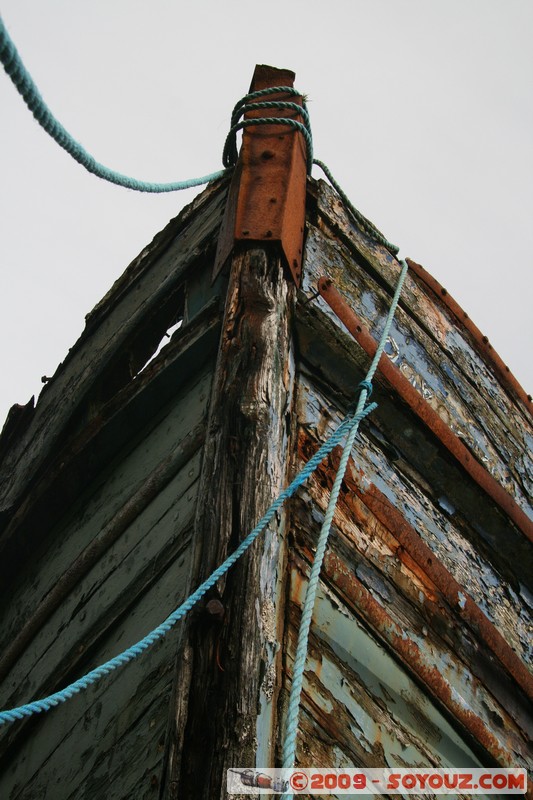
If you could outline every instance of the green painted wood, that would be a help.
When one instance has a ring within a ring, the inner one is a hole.
[[[20,624],[46,595],[60,574],[69,568],[80,552],[108,522],[136,488],[185,436],[204,420],[210,391],[211,373],[208,367],[204,369],[182,388],[175,400],[154,419],[145,418],[144,430],[134,432],[135,436],[98,477],[91,486],[85,487],[84,495],[70,508],[65,509],[64,519],[44,544],[34,552],[34,557],[26,560],[24,567],[17,575],[17,583],[2,619],[0,645],[5,648]]]
[[[1,471],[0,498],[0,514],[4,515],[20,501],[21,493],[26,492],[28,481],[45,462],[74,414],[117,352],[123,347],[141,325],[176,288],[188,267],[198,261],[199,256],[207,250],[220,224],[226,192],[222,189],[211,194],[198,213],[188,217],[185,226],[177,225],[172,236],[165,240],[163,247],[148,248],[141,254],[140,261],[127,271],[127,276],[115,286],[52,380],[46,386],[40,398],[30,423],[20,437],[13,442],[3,458]]]
[[[11,592],[11,577],[24,567],[25,554],[48,546],[46,540],[52,528],[61,522],[67,508],[74,506],[87,485],[98,480],[119,451],[130,446],[146,429],[147,423],[154,425],[165,407],[195,374],[203,370],[216,351],[220,333],[220,322],[217,311],[218,301],[214,301],[192,322],[179,331],[180,335],[163,349],[155,361],[109,403],[96,423],[89,424],[72,438],[68,438],[56,452],[51,464],[37,484],[29,488],[19,512],[13,515],[2,537],[0,564],[0,594]]]
[[[132,644],[161,622],[187,595],[191,587],[191,542],[203,448],[197,448],[174,476],[85,572],[30,642],[0,688],[0,702],[3,708],[55,691]],[[39,797],[52,790],[58,800],[70,797],[103,797],[152,796],[160,775],[175,655],[179,649],[179,629],[139,659],[42,719],[28,720],[0,731],[0,797]],[[45,600],[54,583],[153,471],[193,432],[205,425],[213,368],[196,360],[197,370],[166,405],[155,417],[146,416],[143,427],[133,426],[134,435],[92,484],[88,486],[32,560],[20,571],[13,603],[6,607],[1,628],[6,642],[41,600]],[[121,412],[121,424],[131,429],[132,417],[125,406]],[[173,359],[162,362],[172,374]],[[146,381],[144,392],[150,392],[150,381]]]
[[[151,774],[146,775],[146,766],[158,764],[163,754],[162,733],[166,726],[168,702],[175,654],[179,647],[180,633],[178,629],[175,633],[137,660],[36,722],[31,728],[31,744],[12,752],[0,778],[1,794],[16,800],[44,796],[65,800],[70,797],[85,797],[100,800],[124,796],[123,777],[127,773],[129,785],[142,787],[151,782]],[[168,566],[150,591],[146,593],[94,652],[92,662],[99,663],[158,623],[174,604],[185,598],[190,566],[188,558],[181,558]],[[115,763],[115,758],[121,760],[104,783],[104,771]]]
[[[74,668],[79,672],[88,671],[84,652],[94,647],[93,642],[105,634],[107,628],[115,623],[119,608],[128,609],[151,584],[167,563],[188,550],[191,536],[190,531],[196,506],[197,482],[201,458],[199,453],[176,477],[105,555],[90,572],[81,579],[77,586],[39,632],[2,685],[2,706],[14,705],[51,691],[51,687],[65,682]],[[109,656],[115,655],[133,642],[125,643],[123,637],[119,635]],[[169,599],[171,612],[176,597]],[[159,622],[163,621],[165,615],[161,609]],[[139,630],[139,638],[149,631]]]

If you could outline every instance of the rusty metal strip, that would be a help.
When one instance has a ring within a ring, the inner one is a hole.
[[[514,397],[521,401],[528,412],[532,413],[532,396],[528,395],[498,354],[493,348],[488,339],[478,328],[463,309],[439,282],[421,265],[407,258],[407,262],[412,273],[418,277],[451,312],[460,325],[470,333],[477,349],[483,357],[488,358],[503,386],[511,391]]]
[[[419,418],[439,440],[472,478],[508,516],[528,539],[533,542],[533,523],[525,513],[505,490],[475,458],[461,441],[448,427],[387,356],[383,354],[379,363],[379,372]],[[371,358],[375,354],[377,347],[375,340],[329,279],[323,277],[317,282],[320,294],[358,343]]]
[[[471,628],[474,632],[487,646],[509,674],[523,690],[527,697],[533,700],[533,677],[523,662],[472,598],[464,587],[459,584],[437,556],[408,522],[403,515],[373,483],[366,491],[350,476],[358,469],[351,458],[343,481],[351,492],[358,496],[375,517],[392,535],[409,556],[440,592],[452,608]],[[328,485],[332,483],[332,476],[336,474],[342,450],[337,446],[329,456],[329,465],[322,464],[317,471],[317,475],[322,477]],[[403,560],[403,554],[398,553],[399,557]]]
[[[401,660],[422,682],[429,690],[432,696],[436,698],[497,763],[509,768],[516,767],[516,758],[512,749],[505,749],[484,722],[458,698],[453,688],[435,666],[429,662],[417,644],[405,636],[405,632],[362,584],[354,574],[334,552],[330,550],[325,557],[323,570],[326,577],[344,597],[349,604],[356,609],[381,639],[387,643]],[[529,782],[527,797],[533,798],[533,784]]]
[[[297,286],[300,284],[305,220],[307,157],[306,145],[301,133],[280,124],[248,127],[244,130],[241,151],[232,181],[216,254],[213,278],[221,271],[236,243],[250,243],[279,248]],[[294,86],[294,73],[265,66],[256,66],[250,92],[277,86]],[[288,100],[301,104],[301,98],[275,93],[261,98],[261,100]],[[275,117],[289,116],[303,123],[302,117],[290,110],[275,110]],[[250,119],[265,116],[265,110],[249,111],[244,117]]]

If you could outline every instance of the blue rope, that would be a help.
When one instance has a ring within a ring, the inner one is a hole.
[[[0,60],[18,92],[39,124],[54,140],[61,147],[88,171],[98,177],[120,186],[141,192],[162,193],[177,191],[201,185],[223,177],[237,161],[236,135],[239,130],[252,126],[268,124],[278,124],[288,126],[302,133],[306,141],[308,170],[310,171],[313,160],[313,146],[309,115],[306,106],[287,101],[275,100],[254,102],[259,98],[276,93],[283,93],[292,96],[301,96],[294,87],[275,87],[249,93],[236,104],[232,112],[230,128],[223,151],[223,162],[225,169],[197,178],[187,180],[161,183],[143,181],[124,175],[101,164],[78,143],[55,117],[44,101],[7,31],[3,21],[0,16]],[[269,108],[294,111],[302,117],[303,123],[291,118],[265,117],[239,121],[240,117],[248,111]]]
[[[401,261],[402,268],[380,341],[370,367],[362,384],[356,411],[349,424],[348,434],[331,493],[318,541],[303,607],[293,671],[292,682],[286,722],[282,759],[284,768],[293,768],[295,761],[296,741],[298,730],[300,702],[305,665],[307,657],[309,634],[322,565],[340,491],[353,445],[358,431],[361,411],[365,406],[367,396],[372,388],[372,380],[376,371],[388,337],[408,267],[407,262]],[[283,796],[288,800],[292,800],[292,793],[288,793]]]
[[[64,702],[96,682],[116,669],[135,659],[157,641],[167,634],[170,630],[206,593],[233,565],[247,550],[272,519],[285,500],[292,496],[315,470],[324,458],[342,439],[357,417],[358,423],[377,407],[374,403],[360,409],[356,416],[349,413],[336,430],[309,461],[286,489],[281,492],[255,527],[227,559],[161,624],[139,641],[120,654],[88,673],[65,688],[45,698],[11,709],[0,712],[0,725],[13,722],[50,709]]]
[[[16,88],[37,121],[50,136],[79,163],[91,173],[110,182],[136,191],[158,193],[177,191],[201,185],[217,179],[226,174],[227,170],[222,170],[197,178],[167,183],[158,183],[141,181],[124,175],[106,167],[95,160],[66,130],[54,116],[44,101],[30,75],[26,69],[15,46],[8,33],[0,16],[0,60]]]
[[[321,168],[356,222],[366,234],[383,246],[392,254],[396,256],[399,251],[399,247],[388,241],[378,229],[357,209],[353,205],[346,194],[335,179],[326,164],[318,159],[313,159],[313,163]]]

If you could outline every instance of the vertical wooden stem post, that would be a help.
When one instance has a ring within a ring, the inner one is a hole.
[[[211,400],[195,529],[196,564],[192,582],[194,587],[207,577],[252,529],[287,481],[292,394],[294,375],[291,324],[295,285],[287,276],[286,259],[279,242],[234,240],[228,249],[230,269],[224,319]],[[281,628],[280,569],[283,559],[280,537],[284,511],[245,554],[187,623],[184,646],[177,663],[168,739],[166,772],[161,797],[207,799],[226,797],[226,770],[230,767],[273,766],[277,658],[277,631]],[[245,180],[246,207],[254,214],[253,185],[262,181],[246,179],[248,161],[238,168]],[[300,179],[301,208],[297,210],[302,239],[305,213],[305,154]],[[281,150],[287,151],[287,137],[302,137],[285,126],[278,139]],[[252,130],[244,132],[243,151],[248,147],[247,137],[259,138]],[[270,74],[271,85],[279,85],[280,75]],[[287,196],[286,186],[280,185],[278,197]],[[264,78],[256,69],[256,89]],[[289,179],[283,170],[278,172],[278,181]],[[264,164],[276,161],[276,150]],[[272,764],[255,762],[268,758]]]

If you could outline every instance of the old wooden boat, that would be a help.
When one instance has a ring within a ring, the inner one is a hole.
[[[212,184],[147,246],[87,317],[85,330],[36,403],[12,408],[0,438],[1,707],[11,708],[55,692],[131,645],[166,618],[240,542],[283,488],[343,418],[375,350],[400,269],[394,255],[362,230],[331,186],[306,176],[306,148],[300,131],[274,124],[247,128],[234,175]],[[410,270],[373,389],[378,408],[364,421],[343,482],[314,612],[301,703],[297,761],[304,766],[526,767],[531,764],[532,712],[531,401],[460,307],[422,267],[409,261]],[[0,797],[13,800],[226,797],[226,768],[278,766],[303,597],[340,451],[337,446],[239,562],[171,632],[139,657],[60,706],[0,728]],[[292,73],[258,67],[253,89],[292,85]]]

